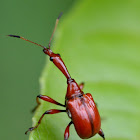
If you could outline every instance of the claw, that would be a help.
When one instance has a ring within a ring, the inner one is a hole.
[[[25,133],[27,135],[28,132],[33,130],[37,127],[32,127],[28,129]]]

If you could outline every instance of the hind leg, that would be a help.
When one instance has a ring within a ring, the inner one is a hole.
[[[105,137],[103,132],[101,128],[100,131],[98,133],[103,139],[104,140],[105,140]]]
[[[80,89],[83,90],[84,86],[84,82],[83,82],[79,84]]]

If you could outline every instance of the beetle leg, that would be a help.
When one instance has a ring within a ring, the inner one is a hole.
[[[65,107],[66,106],[58,102],[47,96],[43,95],[39,95],[36,97],[37,105],[32,111],[33,112],[37,109],[40,104],[39,99],[41,99],[48,102],[61,106]]]
[[[84,82],[83,82],[79,84],[80,89],[83,90],[84,84]]]
[[[68,140],[69,136],[69,129],[71,124],[73,124],[72,120],[68,125],[65,130],[64,136],[64,140]]]
[[[103,132],[101,128],[98,133],[103,139],[104,140],[105,140],[105,137]]]
[[[45,114],[54,114],[62,112],[66,112],[66,110],[62,110],[53,109],[46,111],[41,117],[38,122],[38,124],[34,127],[29,128],[25,133],[26,134],[29,132],[27,131],[31,131],[38,127],[41,122],[41,121],[43,118]]]

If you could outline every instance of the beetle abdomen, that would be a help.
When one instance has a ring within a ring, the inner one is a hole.
[[[94,135],[99,132],[101,126],[101,122],[99,113],[91,95],[92,94],[87,93],[80,97],[75,97],[69,100],[67,104],[67,109],[70,111],[72,119],[73,122],[78,135],[82,138],[84,139],[92,137]]]

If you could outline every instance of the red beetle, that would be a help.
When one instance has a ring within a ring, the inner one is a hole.
[[[53,109],[47,111],[43,114],[39,120],[37,125],[34,127],[29,128],[25,133],[26,135],[28,131],[31,131],[37,128],[41,122],[41,121],[45,114],[54,114],[62,112],[66,112],[71,120],[71,121],[68,125],[65,130],[64,136],[64,140],[68,140],[69,136],[69,128],[71,124],[74,124],[75,129],[80,138],[85,139],[87,139],[93,136],[98,133],[103,139],[104,140],[105,140],[104,134],[101,128],[101,119],[98,110],[94,101],[91,94],[90,93],[84,94],[84,92],[82,91],[84,84],[85,83],[81,83],[79,86],[74,79],[72,79],[64,63],[59,54],[55,54],[50,48],[52,38],[58,23],[59,19],[60,18],[62,14],[60,14],[56,21],[56,24],[52,35],[49,42],[48,48],[45,47],[39,44],[33,42],[20,36],[14,35],[9,35],[7,36],[19,38],[27,41],[42,47],[44,53],[50,56],[50,59],[62,73],[63,73],[67,80],[67,91],[65,99],[65,105],[62,104],[45,95],[41,95],[37,96],[37,101],[38,105],[36,106],[34,110],[38,107],[39,103],[40,105],[39,99],[61,106],[65,107],[67,109],[63,110]]]

